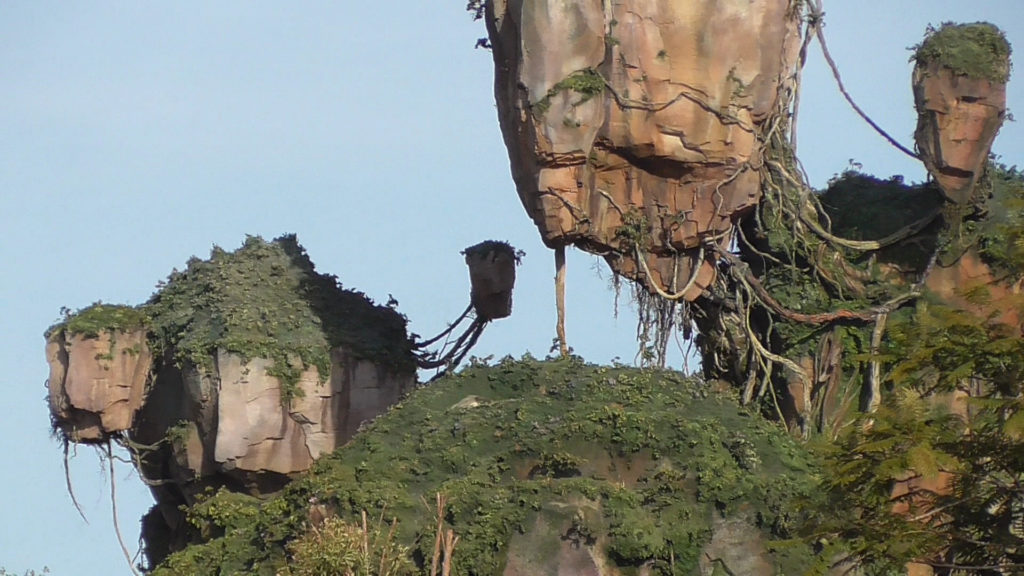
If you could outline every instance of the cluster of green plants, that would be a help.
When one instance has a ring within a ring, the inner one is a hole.
[[[989,163],[984,176],[979,185],[987,199],[984,218],[972,227],[979,233],[978,244],[980,252],[983,258],[1001,272],[1015,279],[1019,279],[1024,272],[1024,175],[1014,166],[1009,167],[992,158]]]
[[[62,310],[63,319],[50,327],[44,335],[48,338],[58,333],[62,332],[72,335],[80,335],[86,338],[97,338],[101,333],[119,332],[130,332],[147,328],[149,324],[149,317],[143,309],[126,305],[114,305],[97,302],[91,305],[73,312],[66,309]]]
[[[929,26],[924,40],[912,48],[911,61],[916,61],[918,66],[926,66],[935,62],[959,75],[990,80],[994,82],[1004,83],[1009,79],[1011,68],[1010,61],[1011,47],[1004,34],[997,26],[984,22],[961,24],[946,22],[937,28]]]
[[[494,240],[487,240],[464,249],[460,254],[481,258],[485,258],[490,255],[495,253],[500,254],[505,254],[514,259],[517,265],[521,263],[521,260],[526,254],[523,250],[517,249],[507,242]]]
[[[289,549],[293,560],[291,566],[279,574],[283,576],[321,576],[332,574],[351,576],[410,576],[417,573],[406,548],[393,540],[393,532],[380,522],[373,526],[368,526],[364,515],[364,525],[358,525],[333,517],[326,518],[321,525],[312,527],[308,532],[290,544]]]
[[[894,323],[883,354],[889,365],[885,400],[876,412],[864,415],[833,444],[823,445],[827,496],[837,514],[814,525],[818,537],[833,543],[834,548],[877,573],[900,569],[906,562],[915,561],[969,570],[978,566],[1001,566],[1014,573],[1024,568],[1024,501],[1018,489],[1024,479],[1024,402],[1021,397],[1024,380],[1024,343],[1017,328],[996,318],[927,299],[918,304],[914,314]],[[929,481],[939,489],[921,489],[894,497],[893,486],[909,479]],[[975,305],[987,304],[984,290],[964,295]],[[1000,310],[1023,314],[1021,302],[1002,302]],[[954,393],[962,395],[957,410],[950,410]]]
[[[546,361],[523,358],[487,366],[479,362],[414,393],[338,451],[319,460],[307,476],[290,484],[279,497],[238,509],[235,497],[218,493],[189,510],[190,523],[214,526],[197,533],[196,543],[171,557],[153,573],[223,573],[230,568],[256,574],[271,574],[296,560],[297,541],[309,542],[308,503],[319,502],[345,522],[358,522],[361,513],[398,520],[385,530],[421,564],[432,556],[436,526],[430,503],[438,492],[448,496],[443,520],[459,537],[453,574],[493,574],[501,571],[512,539],[527,536],[540,521],[559,534],[592,545],[600,535],[610,558],[626,571],[647,564],[660,574],[692,571],[710,537],[713,517],[746,517],[769,541],[797,547],[801,553],[773,555],[782,573],[798,573],[814,554],[794,533],[815,497],[816,472],[809,455],[780,429],[743,408],[732,397],[709,394],[706,385],[670,371],[587,365],[574,358]]]
[[[267,372],[282,382],[282,400],[287,403],[299,390],[297,384],[303,371],[315,366],[321,380],[326,380],[330,371],[332,347],[343,346],[355,355],[398,370],[410,372],[416,369],[404,317],[390,308],[373,304],[363,293],[344,289],[335,276],[318,273],[294,235],[286,235],[269,242],[252,235],[233,253],[214,246],[208,259],[191,258],[183,271],[174,270],[147,303],[136,307],[96,304],[70,315],[52,328],[96,338],[98,333],[145,328],[149,333],[150,346],[158,353],[168,352],[177,363],[212,370],[217,350],[238,354],[245,359],[265,358],[274,362]]]
[[[531,105],[532,110],[537,117],[543,117],[551,106],[551,99],[563,91],[571,91],[579,94],[580,98],[573,106],[584,103],[603,92],[605,88],[605,81],[598,71],[591,68],[587,68],[573,73],[558,82],[550,88],[544,97]]]

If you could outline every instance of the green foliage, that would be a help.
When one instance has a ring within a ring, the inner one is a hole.
[[[915,52],[910,59],[920,66],[926,66],[931,63],[936,62],[958,75],[984,79],[1004,83],[1009,79],[1011,68],[1010,59],[1011,47],[1004,34],[998,27],[989,23],[979,22],[968,24],[955,24],[947,21],[938,28],[929,26],[926,31],[925,39],[911,49]]]
[[[81,335],[87,338],[97,338],[101,333],[120,331],[128,332],[145,328],[149,324],[149,319],[144,309],[125,305],[113,305],[97,302],[73,313],[65,311],[65,318],[60,322],[50,327],[45,334],[47,338],[56,333],[62,331],[72,335]]]
[[[623,224],[615,230],[615,238],[618,240],[620,249],[626,253],[632,252],[634,248],[644,249],[648,246],[651,229],[651,224],[646,215],[642,211],[632,206],[629,210],[622,215]]]
[[[898,175],[884,180],[853,170],[847,170],[829,181],[828,187],[820,196],[821,205],[830,220],[832,234],[853,240],[878,240],[896,232],[906,225],[926,216],[942,206],[943,198],[940,191],[934,184],[906,185]],[[876,255],[881,261],[912,269],[922,269],[934,251],[934,244],[926,241],[900,243],[882,250]]]
[[[948,447],[957,440],[962,429],[958,420],[932,407],[917,393],[908,388],[888,396],[888,402],[869,417],[865,416],[851,425],[834,445],[823,446],[825,457],[825,486],[833,514],[823,516],[811,525],[814,539],[838,543],[844,553],[861,563],[868,574],[898,573],[907,562],[927,557],[941,549],[944,539],[939,531],[941,517],[928,516],[918,521],[912,520],[936,504],[935,494],[918,491],[898,499],[893,499],[893,488],[897,482],[918,476],[934,479],[940,470],[949,471],[959,466],[956,457],[948,452]],[[907,514],[899,514],[894,508],[899,502],[906,506]]]
[[[517,265],[521,263],[521,259],[525,256],[525,252],[521,250],[516,249],[508,243],[503,241],[488,240],[464,249],[461,253],[462,255],[484,258],[493,253],[501,253],[506,254],[513,259]]]
[[[602,93],[605,87],[605,81],[598,71],[588,68],[571,74],[554,85],[543,98],[531,106],[536,116],[540,117],[544,115],[550,107],[552,98],[563,91],[572,91],[581,95],[580,99],[572,105],[576,106],[583,103]]]
[[[768,540],[791,538],[791,527],[813,512],[797,504],[813,501],[815,474],[807,454],[786,435],[726,397],[709,396],[703,385],[673,372],[585,365],[573,358],[541,362],[528,358],[518,361],[506,359],[493,366],[477,364],[415,392],[334,454],[321,458],[307,476],[292,483],[282,495],[263,504],[254,520],[247,517],[240,530],[230,530],[171,556],[158,573],[230,573],[224,566],[241,566],[250,571],[280,569],[297,550],[295,542],[307,537],[306,511],[313,497],[351,523],[365,510],[372,517],[396,517],[394,542],[410,548],[413,558],[431,558],[436,521],[429,506],[438,491],[448,497],[444,523],[459,535],[453,575],[501,573],[510,542],[541,522],[568,536],[593,545],[597,536],[606,536],[608,554],[624,569],[651,562],[655,574],[669,574],[673,560],[678,574],[693,569],[710,534],[712,516],[742,514],[754,518]],[[200,517],[217,526],[236,525],[210,515],[208,501]],[[812,555],[804,546],[802,564],[787,556],[797,570]]]
[[[867,567],[869,573],[884,573],[911,560],[942,559],[942,563],[971,566],[1005,563],[1024,564],[1024,501],[1017,487],[1024,481],[1024,401],[1020,400],[1024,378],[1024,344],[1018,328],[997,322],[994,318],[936,303],[922,302],[914,315],[893,322],[890,341],[885,345],[885,356],[891,363],[888,379],[891,389],[880,409],[849,428],[838,444],[829,448],[825,465],[828,493],[836,518],[820,523],[815,537],[841,543],[847,553]],[[894,483],[910,478],[948,479],[947,490],[921,491],[894,499]],[[961,417],[945,413],[935,394],[957,392],[971,394]],[[1022,311],[1018,303],[1006,302],[1004,310]],[[966,298],[978,302],[984,295],[968,294]],[[905,513],[895,514],[895,505],[903,506]]]
[[[222,536],[226,533],[239,531],[245,528],[257,518],[259,511],[259,499],[242,493],[230,491],[224,488],[215,492],[209,487],[207,493],[197,496],[197,502],[187,510],[186,518],[189,524],[198,530],[202,538],[207,539]]]
[[[405,329],[405,319],[390,309],[372,304],[362,293],[342,289],[336,277],[317,273],[312,262],[293,236],[285,236],[270,242],[250,235],[240,249],[230,253],[215,246],[208,261],[192,257],[184,271],[174,271],[145,306],[158,349],[173,349],[178,361],[209,369],[218,348],[239,354],[245,359],[266,358],[274,362],[268,373],[281,379],[283,400],[287,402],[298,390],[296,385],[303,370],[315,365],[322,380],[329,375],[331,347],[344,345],[358,355],[384,365],[412,370],[413,362]]]
[[[389,531],[387,526],[358,526],[330,516],[324,522],[290,544],[289,548],[294,562],[284,574],[291,576],[324,576],[328,575],[351,576],[403,576],[417,573],[408,555],[408,549],[393,541],[393,532]]]
[[[992,160],[989,164],[980,186],[989,191],[990,198],[988,202],[986,218],[982,224],[979,245],[982,256],[993,266],[1017,279],[1024,275],[1024,175],[1015,166],[1009,167]]]

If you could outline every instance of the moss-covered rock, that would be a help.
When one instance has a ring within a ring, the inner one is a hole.
[[[101,333],[120,332],[131,332],[146,328],[149,323],[148,315],[144,309],[127,305],[114,305],[97,302],[73,313],[66,311],[64,319],[50,327],[45,334],[48,340],[52,336],[62,331],[69,335],[80,335],[86,338],[97,338]]]
[[[998,271],[1018,280],[1024,272],[1024,175],[1015,166],[1009,167],[990,160],[982,186],[989,196],[986,208],[985,218],[974,226],[981,232],[979,244],[981,256]]]
[[[957,24],[946,22],[938,28],[929,28],[923,41],[915,47],[911,60],[924,68],[933,63],[937,63],[958,75],[989,80],[993,82],[1004,83],[1009,79],[1011,69],[1010,62],[1011,47],[1003,32],[993,24],[982,22],[963,24]]]
[[[307,532],[314,512],[354,519],[364,510],[372,517],[397,518],[395,537],[421,566],[430,566],[436,528],[433,506],[437,492],[448,497],[443,520],[458,536],[453,574],[522,573],[523,558],[533,556],[540,564],[572,560],[572,548],[591,551],[608,561],[608,574],[633,574],[642,566],[656,574],[692,574],[710,560],[703,552],[713,541],[723,542],[720,526],[743,525],[760,561],[776,573],[798,573],[813,560],[810,550],[790,539],[802,516],[798,501],[812,496],[817,476],[806,452],[777,427],[739,406],[732,397],[710,394],[706,385],[673,372],[586,365],[574,359],[542,362],[528,358],[518,361],[507,359],[493,366],[477,364],[415,392],[333,455],[320,459],[308,475],[290,485],[281,496],[243,510],[228,493],[218,494],[188,512],[191,523],[215,525],[202,533],[223,535],[203,539],[169,558],[154,574],[276,573],[289,562],[288,545]],[[725,564],[741,562],[740,558],[721,557]]]
[[[295,384],[304,369],[315,365],[322,380],[329,374],[331,347],[343,346],[358,356],[385,366],[412,370],[411,346],[405,332],[405,319],[390,309],[375,305],[359,292],[343,289],[336,277],[319,273],[293,234],[268,242],[257,236],[250,236],[238,250],[230,252],[214,246],[209,259],[192,258],[184,271],[174,271],[144,307],[150,317],[157,346],[172,350],[177,360],[208,368],[218,348],[247,358],[265,358],[274,361],[272,376],[279,377],[286,388]]]

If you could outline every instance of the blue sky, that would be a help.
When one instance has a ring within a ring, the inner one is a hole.
[[[65,492],[59,444],[49,438],[44,385],[47,375],[42,334],[64,305],[74,309],[96,301],[138,303],[150,296],[156,283],[192,255],[207,256],[213,244],[236,249],[247,234],[297,233],[319,269],[383,302],[393,293],[417,334],[433,334],[461,312],[468,300],[468,277],[459,250],[486,238],[506,239],[528,253],[519,271],[513,316],[490,326],[475,350],[476,355],[546,355],[554,335],[553,261],[516,198],[493,104],[490,54],[472,47],[484,28],[463,13],[464,2],[305,2],[298,6],[266,1],[74,3],[39,0],[0,1],[0,303],[0,382],[7,391],[6,413],[0,421],[0,566],[16,571],[49,566],[53,574],[83,576],[128,573],[110,525],[109,482],[91,449],[81,449],[72,464],[72,480],[91,524],[82,523]],[[827,38],[847,85],[862,107],[901,141],[911,146],[914,123],[907,48],[919,41],[928,23],[991,20],[1024,52],[1020,0],[826,0]],[[923,168],[882,141],[842,101],[815,47],[805,76],[799,151],[814,184],[820,185],[854,159],[875,175],[924,179]],[[575,351],[593,362],[631,361],[635,352],[634,315],[623,302],[616,320],[607,271],[599,259],[571,250],[568,265],[568,337]],[[150,496],[126,465],[118,464],[118,503],[122,528],[134,551],[139,518],[151,504]],[[994,146],[1006,163],[1024,163],[1024,137],[1020,123],[1008,123]],[[1024,108],[1023,83],[1010,81],[1010,108]]]

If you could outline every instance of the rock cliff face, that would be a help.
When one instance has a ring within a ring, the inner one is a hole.
[[[716,275],[712,256],[703,254],[702,244],[709,241],[728,245],[731,220],[756,204],[759,198],[760,133],[770,128],[788,94],[799,38],[799,12],[789,0],[697,0],[689,2],[651,2],[644,0],[562,2],[498,0],[488,3],[487,22],[495,63],[495,90],[500,122],[519,196],[548,247],[572,245],[604,256],[615,271],[694,300]]]
[[[111,435],[131,429],[135,414],[142,405],[152,365],[152,357],[144,332],[138,330],[130,332],[116,330],[93,335],[75,334],[59,331],[47,339],[46,354],[50,370],[48,384],[50,409],[54,425],[66,437],[75,442],[88,443],[105,441]]]
[[[970,202],[977,183],[984,170],[992,144],[1006,116],[1006,84],[1010,70],[1010,47],[999,30],[990,24],[977,23],[961,25],[947,24],[932,32],[917,49],[913,83],[918,122],[915,138],[921,158],[950,201],[960,205]]]
[[[259,497],[279,490],[295,476],[310,469],[316,459],[346,443],[364,423],[385,412],[415,385],[415,365],[403,318],[392,309],[375,306],[359,293],[343,290],[332,277],[320,275],[292,237],[269,243],[253,237],[236,253],[216,249],[209,260],[192,259],[186,272],[176,272],[149,302],[139,307],[95,305],[70,316],[47,333],[51,417],[55,428],[69,442],[98,443],[117,441],[132,451],[140,476],[149,484],[158,504],[143,525],[148,551],[155,562],[190,538],[182,506],[194,505],[206,491],[222,487]]]

